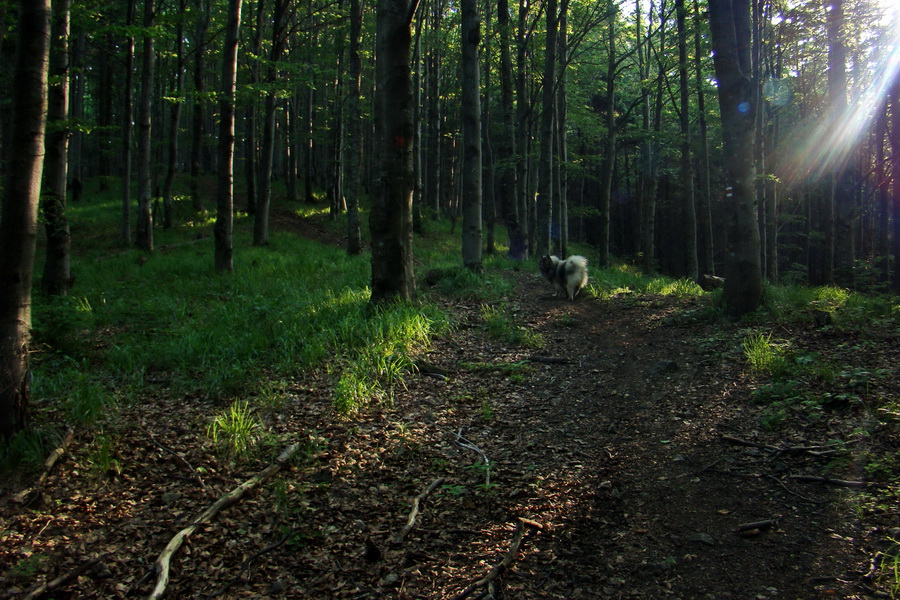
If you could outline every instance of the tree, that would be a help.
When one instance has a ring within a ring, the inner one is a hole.
[[[48,69],[50,38],[50,0],[20,0],[16,52],[13,75],[12,116],[2,201],[2,217],[0,221],[0,439],[9,439],[26,425],[29,393],[29,366],[31,315],[31,288],[37,229],[37,214],[44,155],[44,139],[47,115]]]
[[[349,63],[347,89],[348,97],[347,132],[348,152],[346,164],[346,174],[344,181],[346,186],[348,239],[347,252],[351,255],[359,255],[362,250],[359,216],[359,204],[361,189],[363,139],[359,105],[360,99],[361,63],[360,54],[360,42],[363,12],[362,0],[350,0],[350,22]]]
[[[122,120],[122,167],[123,171],[122,200],[122,214],[120,234],[121,240],[124,246],[130,246],[132,241],[131,218],[132,156],[133,132],[133,95],[135,39],[131,30],[134,23],[136,9],[135,4],[137,0],[127,0],[126,11],[126,27],[127,33],[125,41],[125,77],[123,95]]]
[[[49,74],[54,84],[48,88],[48,130],[46,136],[46,149],[42,209],[45,224],[47,249],[41,285],[42,292],[49,295],[65,295],[71,287],[71,243],[69,226],[66,214],[66,196],[69,125],[67,121],[69,69],[69,20],[70,0],[56,0],[53,4]]]
[[[377,174],[369,221],[372,247],[372,301],[378,303],[393,299],[412,299],[415,294],[412,245],[413,139],[411,76],[410,72],[411,22],[417,7],[417,0],[378,0],[376,10],[376,82],[375,107]]]
[[[462,194],[463,214],[462,251],[464,265],[471,270],[480,271],[482,267],[482,148],[478,47],[480,43],[480,28],[476,0],[461,0],[462,36],[462,133],[463,152],[462,173]]]
[[[682,274],[695,281],[699,278],[697,239],[697,221],[694,196],[694,172],[692,159],[689,105],[687,41],[685,0],[675,0],[679,64],[678,63],[680,99],[679,118],[681,141],[680,155],[681,159],[680,169],[682,189],[682,213],[684,217],[683,230],[683,250],[685,258],[685,270]]]
[[[152,126],[155,54],[153,27],[156,15],[155,0],[145,0],[143,31],[144,38],[142,54],[141,89],[138,113],[138,198],[137,223],[135,240],[137,247],[146,251],[153,251],[152,179],[151,158]]]
[[[539,186],[536,211],[535,253],[539,256],[549,253],[551,246],[551,202],[552,196],[553,126],[555,110],[555,88],[557,65],[558,4],[556,0],[548,0],[546,7],[546,43],[542,84],[542,106],[540,132]]]
[[[222,73],[220,101],[217,191],[217,215],[214,227],[215,251],[215,270],[220,271],[233,271],[233,190],[235,119],[235,98],[237,75],[237,60],[242,0],[229,0],[228,17],[222,59]]]
[[[726,200],[726,250],[724,296],[727,315],[732,318],[737,318],[758,308],[762,301],[763,288],[760,259],[760,240],[757,222],[757,207],[755,189],[755,170],[753,153],[755,137],[753,101],[754,95],[750,72],[750,0],[710,0],[710,22],[725,155],[729,158],[725,168],[730,192]]]
[[[525,233],[522,227],[516,195],[515,143],[514,110],[512,82],[512,65],[510,49],[511,30],[508,0],[499,0],[497,7],[500,54],[500,108],[502,124],[501,132],[495,145],[496,163],[498,167],[497,197],[505,218],[509,239],[509,253],[512,258],[523,259],[525,254]]]

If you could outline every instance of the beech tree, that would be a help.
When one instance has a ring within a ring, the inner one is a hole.
[[[29,393],[29,355],[31,347],[31,289],[37,230],[37,215],[45,151],[44,140],[47,116],[48,68],[50,37],[50,0],[20,0],[13,82],[11,127],[8,136],[8,147],[0,220],[0,439],[9,439],[26,425]]]
[[[463,215],[462,252],[464,266],[472,270],[479,271],[482,267],[482,147],[478,49],[481,39],[476,0],[461,0],[462,25],[461,29],[462,41],[462,133],[463,152],[462,173],[462,193]]]
[[[69,0],[55,0],[52,7],[51,46],[49,75],[53,80],[53,85],[49,87],[46,144],[42,206],[46,235],[46,257],[41,283],[42,292],[49,295],[65,295],[72,285],[70,232],[66,211],[66,201],[69,125],[67,121],[68,109],[70,6]]]
[[[376,6],[376,40],[375,145],[378,164],[369,221],[372,247],[372,301],[377,303],[396,298],[408,300],[415,296],[415,282],[412,245],[413,138],[411,78],[410,69],[411,23],[417,8],[417,0],[378,0]]]
[[[750,51],[751,45],[750,0],[710,0],[710,21],[725,155],[729,157],[725,169],[730,192],[726,200],[726,244],[724,298],[727,314],[734,319],[758,308],[762,301],[763,288],[760,259],[760,240],[757,222],[757,206],[755,188],[754,141],[754,95],[750,74],[751,70]]]
[[[214,227],[215,247],[215,270],[220,271],[233,271],[233,170],[235,127],[235,95],[237,72],[237,60],[242,0],[229,0],[228,17],[222,59],[222,72],[220,101],[218,155],[218,169],[216,194],[217,204],[216,222]]]

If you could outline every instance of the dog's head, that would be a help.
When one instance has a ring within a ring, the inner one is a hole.
[[[541,272],[544,277],[549,277],[554,271],[559,260],[556,256],[546,255],[540,259],[539,263],[539,267]]]

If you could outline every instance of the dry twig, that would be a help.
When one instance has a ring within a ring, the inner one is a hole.
[[[515,559],[523,542],[526,526],[533,529],[539,530],[543,529],[542,525],[529,519],[519,518],[511,540],[509,549],[501,562],[494,566],[488,575],[481,579],[473,583],[456,595],[452,597],[452,600],[462,600],[472,594],[475,590],[486,587],[492,583]]]
[[[51,471],[60,458],[66,454],[68,445],[70,444],[74,437],[75,432],[73,428],[69,428],[61,444],[51,452],[44,463],[44,469],[33,487],[28,488],[15,495],[11,500],[15,503],[22,504],[27,502],[35,497],[35,493],[40,491],[40,489],[46,481]]]
[[[222,510],[235,503],[242,498],[244,494],[269,478],[280,469],[298,450],[300,444],[292,444],[279,455],[275,462],[223,496],[201,513],[193,523],[176,534],[168,543],[155,562],[153,569],[157,576],[156,586],[148,598],[154,600],[161,598],[164,594],[169,580],[170,563],[173,555],[190,535],[200,526],[211,521]]]
[[[437,478],[422,492],[414,499],[406,524],[399,534],[395,538],[395,542],[400,542],[406,537],[413,528],[419,512],[421,503],[426,498],[439,486],[444,482],[444,478]]]
[[[67,573],[52,580],[36,587],[23,597],[23,600],[33,600],[46,593],[51,592],[87,572],[109,554],[104,553],[92,559],[82,563]]]

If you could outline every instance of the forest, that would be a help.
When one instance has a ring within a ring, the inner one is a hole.
[[[887,0],[227,0],[0,0],[0,596],[14,598],[662,598],[900,598],[900,270],[900,11]],[[539,264],[544,255],[587,257],[589,282],[573,300],[555,295]]]

